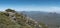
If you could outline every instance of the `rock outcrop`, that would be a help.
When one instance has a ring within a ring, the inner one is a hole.
[[[8,12],[10,11],[6,12],[7,11],[4,12],[0,12],[0,28],[42,28],[44,26],[42,26],[36,21],[29,17],[27,17],[22,14],[20,14],[15,11],[16,12],[10,12],[12,11]]]

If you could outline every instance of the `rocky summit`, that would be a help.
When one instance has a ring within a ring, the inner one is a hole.
[[[6,9],[6,10],[2,12],[0,10],[0,28],[49,28],[43,23],[39,23],[31,18],[29,17],[28,17],[22,13],[18,13],[14,10],[10,9]]]

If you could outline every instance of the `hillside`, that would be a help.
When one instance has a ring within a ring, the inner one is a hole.
[[[31,18],[36,20],[37,21],[42,22],[48,25],[49,27],[50,28],[55,28],[59,26],[60,26],[60,14],[55,12],[48,12],[36,11],[29,11],[31,12],[25,11],[26,12],[23,11],[24,14],[27,14],[27,16],[31,17]]]
[[[3,12],[0,12],[0,28],[46,28],[48,27],[44,25],[46,24],[40,23],[39,23],[31,18],[27,17],[25,17],[27,16],[21,13],[18,13],[14,10],[8,9]]]

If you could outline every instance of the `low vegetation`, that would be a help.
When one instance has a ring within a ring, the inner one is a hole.
[[[44,25],[40,23],[35,23],[35,21],[27,19],[25,15],[17,13],[15,10],[7,9],[6,11],[3,12],[0,12],[0,28],[48,28]],[[42,27],[38,26],[41,25]],[[10,13],[9,13],[10,12]],[[15,14],[14,13],[15,13]],[[13,14],[13,15],[12,15]],[[12,17],[11,16],[12,16]]]

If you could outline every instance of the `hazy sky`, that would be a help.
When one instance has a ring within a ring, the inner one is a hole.
[[[2,11],[8,8],[15,9],[17,11],[39,11],[52,12],[60,12],[60,0],[0,0],[0,11]]]

